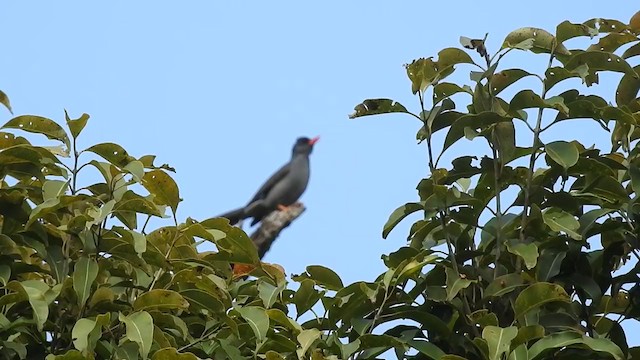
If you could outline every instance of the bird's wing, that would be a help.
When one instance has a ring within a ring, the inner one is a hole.
[[[271,189],[290,172],[290,163],[283,166],[272,175],[261,187],[254,196],[249,202],[250,204],[260,199],[264,199]]]

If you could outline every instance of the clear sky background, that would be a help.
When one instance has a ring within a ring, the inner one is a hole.
[[[423,1],[237,2],[207,1],[169,2],[133,1],[89,2],[85,1],[43,2],[20,0],[1,4],[2,55],[0,59],[0,88],[9,95],[15,114],[37,114],[63,122],[65,107],[73,118],[88,112],[92,117],[80,140],[80,147],[106,141],[119,143],[132,155],[157,154],[157,164],[168,163],[177,169],[176,179],[181,191],[180,220],[189,216],[202,220],[244,204],[271,173],[288,160],[296,137],[321,135],[312,155],[312,178],[302,201],[307,205],[307,212],[282,233],[264,260],[281,264],[290,273],[301,273],[308,264],[322,264],[336,270],[346,283],[373,279],[385,269],[379,256],[403,246],[411,220],[403,224],[386,240],[381,239],[382,226],[396,206],[418,199],[415,186],[428,172],[425,146],[415,144],[415,135],[420,125],[409,116],[391,115],[348,120],[354,106],[366,98],[389,97],[416,111],[419,106],[402,65],[418,57],[435,56],[440,49],[458,45],[459,35],[480,38],[489,32],[488,49],[494,54],[508,33],[522,26],[536,26],[554,32],[556,25],[566,19],[578,23],[594,17],[615,18],[626,22],[640,7],[632,1],[458,1],[433,2]],[[608,135],[589,127],[574,124],[554,134],[561,138],[571,134],[585,143],[609,149]],[[510,64],[539,71],[548,58],[542,55],[516,54]],[[443,159],[442,165],[447,167],[454,156],[477,151],[478,142],[467,142]],[[631,345],[640,345],[639,326],[626,326]],[[587,89],[613,101],[613,86]],[[0,123],[12,118],[6,111],[0,111]],[[469,82],[465,69],[457,79]]]

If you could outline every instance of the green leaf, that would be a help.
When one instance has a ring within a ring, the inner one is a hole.
[[[149,192],[155,196],[154,201],[158,204],[170,206],[174,214],[176,213],[178,205],[181,200],[179,196],[179,190],[177,185],[173,179],[165,172],[161,170],[153,170],[143,175],[142,184]]]
[[[502,276],[498,277],[489,284],[485,290],[484,297],[493,297],[491,296],[499,297],[508,293],[520,287],[525,285],[521,275],[519,274],[507,274]]]
[[[68,188],[69,182],[60,180],[47,180],[42,184],[43,200],[55,199],[65,194]]]
[[[508,360],[529,360],[528,349],[525,343],[521,345],[516,347],[509,355]]]
[[[548,155],[557,163],[562,166],[565,170],[569,169],[577,163],[579,159],[579,151],[574,142],[559,141],[555,141],[545,145],[545,150]]]
[[[414,95],[419,91],[423,91],[435,81],[438,70],[436,63],[430,58],[422,58],[411,61],[413,63],[405,65],[407,75],[411,81],[412,85],[412,92]]]
[[[296,338],[298,342],[301,346],[301,348],[297,350],[298,358],[302,359],[306,353],[308,349],[312,346],[314,342],[320,338],[321,332],[317,329],[310,329],[301,331]]]
[[[68,148],[70,148],[70,141],[64,129],[53,120],[39,116],[29,115],[21,115],[10,120],[1,128],[7,128],[20,129],[28,132],[42,134],[46,136],[47,138],[60,141]]]
[[[420,353],[427,356],[429,358],[435,360],[440,360],[445,354],[440,348],[433,344],[427,341],[418,340],[414,339],[408,339],[407,344],[415,349]]]
[[[83,308],[90,295],[92,286],[98,274],[99,267],[95,259],[81,256],[75,265],[73,273],[73,287],[78,297],[79,306]]]
[[[580,66],[587,65],[590,71],[609,71],[625,73],[636,77],[638,76],[630,65],[622,58],[612,53],[599,51],[587,51],[578,53],[569,58],[565,65],[565,68],[570,71],[575,69]]]
[[[323,295],[314,288],[314,280],[304,279],[300,282],[300,286],[296,292],[293,297],[293,302],[295,305],[298,317],[306,312],[314,306],[318,301],[321,297]]]
[[[119,320],[125,323],[126,329],[126,338],[131,341],[137,343],[139,347],[139,352],[143,359],[147,358],[153,342],[153,319],[150,314],[145,311],[140,311],[131,314],[125,317],[122,313],[119,316]]]
[[[542,326],[537,324],[535,325],[523,326],[518,329],[518,335],[512,341],[512,347],[516,347],[522,344],[526,344],[530,341],[541,338],[545,336],[545,328]]]
[[[482,332],[482,336],[487,342],[489,349],[489,360],[501,360],[504,353],[508,353],[512,340],[518,335],[518,327],[512,326],[506,328],[502,328],[495,326],[486,326]]]
[[[408,113],[407,109],[401,104],[393,100],[389,99],[369,99],[365,100],[354,108],[355,112],[349,115],[349,118],[352,119],[365,116],[382,114],[395,113]]]
[[[70,119],[66,109],[65,110],[65,118],[68,126],[70,130],[71,134],[74,139],[78,137],[86,125],[88,120],[90,117],[88,114],[84,113],[77,119]]]
[[[517,81],[527,76],[531,76],[534,75],[530,73],[521,69],[507,69],[496,73],[490,78],[490,87],[491,91],[494,96],[498,94],[505,89]]]
[[[19,293],[16,301],[28,300],[33,311],[33,317],[39,331],[43,330],[45,322],[47,321],[49,313],[49,303],[55,299],[59,293],[61,288],[61,284],[51,289],[45,282],[38,280],[26,280],[22,282],[12,281],[5,287],[8,289]],[[50,296],[46,294],[53,290]],[[13,294],[5,295],[6,296],[10,296]]]
[[[91,342],[89,338],[91,333],[96,327],[96,321],[91,319],[82,318],[77,321],[74,326],[72,330],[72,334],[73,344],[76,349],[82,352],[88,351],[92,353],[93,349],[89,347]]]
[[[537,341],[529,350],[529,359],[534,360],[539,358],[554,349],[568,347],[577,344],[583,344],[595,351],[600,351],[605,352],[613,356],[617,360],[621,360],[625,358],[619,347],[609,340],[604,338],[596,339],[585,336],[573,331],[565,331],[563,332],[555,333],[547,336]]]
[[[176,348],[170,347],[172,348],[163,348],[155,352],[151,358],[151,360],[198,360],[199,358],[192,353],[188,352],[189,353],[179,353]]]
[[[442,82],[435,85],[433,90],[435,95],[433,101],[434,106],[444,99],[450,97],[455,94],[460,93],[467,93],[471,95],[474,93],[468,85],[461,87],[457,84],[445,82]]]
[[[551,230],[564,233],[570,237],[576,240],[581,240],[582,238],[580,234],[576,231],[580,228],[580,223],[576,220],[574,216],[560,209],[556,208],[548,208],[543,213],[543,218],[544,222]]]
[[[133,304],[134,311],[144,310],[145,311],[158,310],[163,311],[181,309],[183,310],[188,308],[189,304],[182,295],[172,290],[158,289],[153,289],[137,297]]]
[[[330,269],[323,266],[317,265],[311,265],[306,267],[306,270],[310,277],[310,278],[314,280],[316,284],[329,290],[337,291],[344,287],[342,281],[336,272]]]
[[[446,48],[438,52],[438,61],[436,62],[439,72],[441,73],[448,67],[463,63],[470,64],[474,64],[473,60],[468,53],[461,49],[457,48],[449,47],[451,48]]]
[[[587,36],[591,38],[598,35],[598,31],[594,28],[592,28],[584,24],[574,24],[568,21],[564,21],[558,25],[556,29],[556,37],[558,42],[561,43],[565,41],[576,37]]]
[[[562,262],[566,256],[566,251],[561,250],[556,248],[546,248],[543,249],[539,258],[537,269],[537,277],[536,275],[538,281],[547,281],[559,274]]]
[[[498,122],[494,127],[495,135],[492,140],[497,146],[502,164],[505,164],[511,161],[514,157],[516,153],[516,148],[515,129],[514,125],[512,121]]]
[[[507,244],[507,248],[510,253],[520,256],[524,261],[528,270],[532,269],[536,266],[539,255],[538,250],[538,246],[534,243],[530,243],[526,244],[515,241],[508,241]]]
[[[222,302],[218,297],[211,293],[205,290],[192,288],[193,289],[189,289],[179,290],[180,294],[187,300],[191,307],[195,307],[195,309],[205,309],[209,311],[213,314],[221,313],[225,311],[225,308]]]
[[[638,98],[638,93],[640,90],[640,78],[632,73],[625,73],[621,79],[618,85],[616,92],[616,105],[621,106],[628,105]],[[640,73],[640,65],[633,68],[636,73]],[[639,109],[633,109],[638,111]]]
[[[92,146],[83,151],[86,151],[94,153],[100,156],[106,160],[110,163],[116,166],[121,168],[126,166],[131,161],[135,160],[135,158],[131,157],[124,148],[117,144],[113,143],[101,143]]]
[[[12,110],[8,96],[4,92],[0,90],[0,104],[2,104],[8,109],[11,114],[13,114]]]
[[[531,285],[522,291],[515,300],[514,309],[516,318],[520,318],[532,310],[551,302],[570,302],[570,298],[565,291],[560,285],[544,282],[539,282]]]
[[[562,43],[558,43],[554,36],[546,30],[532,27],[524,27],[513,31],[507,35],[501,47],[502,49],[509,48],[528,50],[530,50],[535,53],[551,53],[552,51],[556,54],[565,55],[570,55],[571,53]]]
[[[396,226],[406,217],[411,214],[420,210],[424,210],[424,205],[420,203],[407,203],[399,207],[393,211],[383,228],[382,236],[385,240],[389,234],[393,229]]]
[[[596,223],[597,220],[602,217],[613,212],[613,209],[594,209],[589,211],[582,215],[579,219],[580,227],[579,231],[582,237],[586,240],[589,236],[589,232]],[[632,185],[633,187],[634,176],[635,175],[631,175],[632,181]]]
[[[456,271],[449,267],[446,267],[446,283],[447,301],[452,301],[457,295],[460,291],[466,288],[471,285],[474,281],[461,277]]]
[[[260,260],[257,249],[252,240],[248,237],[246,233],[237,227],[228,226],[228,220],[224,219],[221,219],[227,226],[216,226],[214,229],[223,231],[226,235],[225,237],[216,241],[216,244],[221,252],[214,256],[222,260],[245,264],[258,265]]]
[[[283,290],[283,286],[275,286],[265,281],[260,281],[258,285],[258,290],[259,296],[263,302],[265,308],[269,308],[273,306],[273,305],[277,300]]]
[[[266,312],[264,308],[252,306],[247,307],[242,307],[236,309],[240,314],[247,322],[255,334],[257,339],[256,343],[259,344],[263,342],[267,335],[269,328],[269,317]]]
[[[275,309],[268,309],[266,312],[270,319],[282,326],[290,330],[295,334],[297,334],[302,331],[302,327],[294,320],[288,317],[282,310],[273,308]]]
[[[598,43],[590,45],[587,49],[587,51],[601,51],[613,53],[619,48],[624,45],[631,42],[637,42],[639,38],[635,35],[630,33],[619,33],[615,32],[607,35],[599,39]]]

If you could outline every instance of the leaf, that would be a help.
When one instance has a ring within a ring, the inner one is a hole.
[[[580,228],[580,223],[576,220],[574,216],[560,209],[556,208],[548,208],[543,213],[543,218],[544,222],[551,230],[567,234],[570,237],[576,240],[581,240],[582,238],[580,234],[576,231]]]
[[[117,144],[116,143],[105,143],[100,143],[92,146],[85,150],[84,151],[92,152],[100,156],[106,160],[110,163],[116,166],[121,168],[126,166],[131,161],[135,160],[135,158],[131,157],[124,148]]]
[[[554,36],[546,30],[532,27],[524,27],[510,32],[503,42],[501,49],[509,48],[529,50],[535,53],[551,53],[552,51],[556,54],[565,55],[570,55],[571,53],[562,43],[558,43]]]
[[[525,285],[521,275],[519,274],[507,274],[502,276],[498,277],[489,284],[485,290],[484,297],[491,297],[493,296],[498,297],[506,294],[520,287]]]
[[[144,310],[145,311],[157,310],[161,311],[182,309],[183,310],[188,308],[189,304],[182,295],[172,290],[158,289],[153,289],[137,297],[133,304],[134,311]]]
[[[411,214],[420,210],[424,210],[424,205],[420,203],[407,203],[401,206],[394,210],[385,224],[383,228],[382,236],[385,240],[389,234],[393,229],[396,226],[406,217]]]
[[[26,300],[29,302],[33,311],[33,319],[35,322],[39,331],[43,330],[45,322],[47,321],[49,313],[49,303],[46,296],[47,292],[51,290],[47,284],[39,280],[26,280],[21,282],[11,281],[6,287],[6,289],[13,290],[19,294],[15,302]],[[57,291],[59,292],[60,284]],[[6,296],[10,296],[13,294],[5,295]]]
[[[95,259],[83,256],[78,259],[75,265],[73,273],[73,287],[77,295],[80,308],[83,308],[90,295],[92,286],[98,274],[99,267]]]
[[[562,67],[552,67],[548,68],[545,72],[544,84],[547,91],[557,84],[567,79],[572,78],[581,78],[584,82],[589,74],[588,70],[588,66],[585,64],[575,68],[571,70],[568,70]]]
[[[43,200],[55,199],[65,194],[68,188],[69,182],[60,180],[48,180],[43,183],[42,188],[43,196]]]
[[[315,305],[321,297],[321,295],[314,287],[314,281],[308,279],[304,279],[300,282],[300,286],[296,292],[293,297],[293,303],[295,304],[296,310],[298,317],[305,313]]]
[[[577,344],[584,344],[593,350],[606,352],[611,355],[617,360],[621,360],[625,358],[619,347],[609,340],[603,338],[597,339],[589,338],[573,331],[565,331],[551,334],[539,340],[531,346],[528,353],[529,359],[534,360],[554,349],[568,347]]]
[[[70,119],[70,118],[65,108],[65,118],[68,126],[70,130],[71,134],[74,139],[78,137],[86,125],[90,116],[84,112],[78,119]]]
[[[535,243],[531,243],[527,244],[514,242],[507,242],[507,248],[510,253],[520,256],[525,262],[525,265],[529,270],[534,268],[536,266],[539,255],[538,251],[538,247]]]
[[[515,300],[514,309],[516,318],[520,318],[532,310],[551,302],[570,302],[570,298],[565,291],[560,285],[544,282],[539,282],[531,285],[522,291]]]
[[[562,262],[566,256],[566,251],[561,250],[556,248],[546,248],[543,249],[539,258],[537,269],[537,277],[536,275],[538,281],[547,281],[551,279],[555,276],[559,274]]]
[[[283,291],[283,287],[279,286],[277,287],[265,281],[260,281],[258,285],[258,290],[259,296],[263,302],[265,308],[271,308],[278,298]]]
[[[155,352],[151,358],[151,360],[198,360],[199,358],[192,353],[189,352],[185,353],[179,353],[177,349],[172,347],[170,348],[163,348]]]
[[[633,101],[637,99],[640,88],[640,78],[629,73],[625,73],[621,79],[618,85],[616,92],[616,104],[621,107],[621,106],[628,105]],[[640,65],[633,68],[636,73],[640,72]]]
[[[638,42],[638,36],[628,33],[621,33],[613,32],[599,39],[598,43],[590,45],[587,49],[587,51],[601,51],[613,53],[619,48],[624,45],[631,42]]]
[[[349,118],[352,119],[365,116],[382,114],[395,113],[408,113],[407,109],[401,104],[393,100],[389,99],[369,99],[365,100],[354,108],[355,112],[349,115]]]
[[[579,158],[579,152],[574,142],[559,141],[555,141],[545,145],[545,150],[548,155],[557,163],[567,170],[573,166],[578,162]]]
[[[301,346],[301,348],[297,350],[299,358],[303,358],[307,351],[313,344],[316,340],[320,338],[321,332],[317,329],[308,329],[300,332],[296,337],[297,341]]]
[[[247,307],[242,307],[236,309],[240,314],[247,322],[253,331],[257,338],[256,343],[259,344],[263,342],[266,338],[269,327],[269,317],[266,312],[264,308],[252,306]]]
[[[599,71],[608,71],[619,72],[632,75],[637,77],[638,76],[630,65],[622,58],[612,53],[599,51],[586,51],[573,55],[565,64],[565,68],[570,71],[575,69],[580,66],[587,65],[590,71],[596,72]]]
[[[60,141],[68,148],[70,147],[70,141],[65,131],[62,127],[52,120],[44,117],[31,115],[21,115],[10,120],[1,128],[10,128],[23,130],[28,132],[42,134],[46,136],[47,138]]]
[[[270,319],[290,330],[295,334],[297,334],[302,331],[302,327],[294,320],[288,317],[282,310],[273,308],[275,309],[268,309],[266,312]]]
[[[519,80],[527,76],[531,76],[534,75],[530,73],[521,69],[506,69],[494,74],[490,78],[490,82],[489,82],[491,91],[494,96],[498,94],[506,88],[514,83]]]
[[[598,31],[584,24],[574,24],[568,21],[564,21],[556,27],[556,37],[558,42],[561,43],[567,40],[577,37],[584,36],[588,36],[591,38],[598,35]]]
[[[462,277],[456,273],[456,271],[449,267],[446,267],[446,283],[447,301],[452,301],[457,295],[460,291],[470,286],[473,281]]]
[[[504,353],[508,353],[512,340],[518,335],[518,327],[512,326],[506,328],[502,328],[495,326],[486,326],[482,332],[482,336],[487,342],[489,349],[489,360],[501,360]]]
[[[433,105],[437,104],[444,99],[450,97],[455,94],[460,93],[467,93],[472,95],[473,93],[469,86],[465,85],[463,88],[458,85],[453,83],[442,82],[435,85],[433,90],[435,96],[433,100]]]
[[[411,81],[412,85],[412,93],[415,95],[418,91],[422,91],[432,84],[436,79],[438,69],[436,63],[430,58],[421,58],[412,61],[412,63],[405,65],[407,75]]]
[[[149,192],[155,196],[154,201],[158,204],[170,206],[174,214],[176,213],[178,205],[181,200],[179,196],[179,190],[177,185],[173,179],[165,172],[161,170],[153,170],[143,175],[142,184]]]
[[[147,359],[153,340],[153,319],[150,314],[145,311],[140,311],[131,314],[125,317],[122,313],[119,316],[119,320],[125,323],[126,327],[126,338],[131,341],[137,343],[139,347],[139,352],[143,359]]]
[[[528,349],[525,343],[521,345],[516,347],[510,354],[508,358],[508,360],[529,360]]]
[[[503,164],[510,162],[514,157],[516,150],[515,128],[513,122],[508,121],[497,123],[494,128],[495,133],[493,139],[493,141],[497,147],[499,151],[499,155],[501,160]]]
[[[0,89],[0,104],[2,104],[8,109],[11,114],[13,114],[9,99],[7,95],[2,91]]]
[[[92,353],[93,349],[90,349],[90,341],[89,337],[91,332],[95,329],[96,325],[96,321],[91,319],[82,318],[77,321],[74,325],[71,333],[74,347],[78,350],[82,352],[88,351]]]
[[[440,360],[445,354],[440,348],[433,344],[427,341],[418,340],[414,339],[408,339],[407,344],[415,349],[420,353],[427,356],[429,358],[435,360]]]
[[[321,286],[329,290],[337,291],[344,287],[342,281],[336,272],[330,269],[319,265],[311,265],[306,267],[307,272],[317,285]]]

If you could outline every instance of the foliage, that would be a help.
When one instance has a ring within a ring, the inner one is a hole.
[[[305,273],[291,277],[297,289],[290,289],[282,267],[261,262],[249,236],[222,218],[179,222],[176,213],[181,199],[169,165],[154,166],[154,156],[133,157],[115,143],[94,144],[81,151],[77,144],[90,116],[72,119],[65,113],[67,130],[50,119],[25,114],[7,121],[0,135],[0,354],[1,358],[96,359],[240,359],[251,358],[278,359],[367,359],[394,353],[400,358],[455,359],[628,358],[640,351],[629,347],[619,322],[639,317],[638,266],[620,275],[614,271],[637,255],[640,208],[634,203],[640,187],[640,159],[636,146],[640,116],[640,68],[627,61],[640,54],[640,12],[627,24],[615,20],[593,19],[581,24],[561,23],[553,34],[541,29],[521,28],[509,34],[493,57],[482,39],[460,38],[465,50],[450,47],[439,52],[437,60],[420,58],[407,65],[407,73],[421,109],[417,115],[391,99],[369,99],[358,105],[352,117],[403,112],[421,121],[417,139],[428,147],[430,176],[417,185],[419,200],[397,208],[383,229],[383,238],[411,213],[421,212],[425,216],[412,225],[407,245],[382,258],[388,270],[373,281],[344,285],[338,274],[322,266],[308,266]],[[540,136],[564,120],[596,122],[611,132],[613,149],[609,154],[567,139],[543,143]],[[602,72],[622,73],[613,106],[603,98],[573,89],[555,94],[556,84],[575,77],[588,86],[597,84]],[[547,55],[549,64],[543,76],[520,69],[500,69],[501,60],[516,49]],[[474,154],[454,159],[450,170],[438,166],[443,152],[464,138],[487,143],[490,153],[480,158]],[[443,81],[461,66],[472,66],[470,86]],[[542,90],[521,89],[508,100],[504,96],[525,76],[540,80]],[[577,37],[592,37],[598,41],[585,50],[569,48],[564,42]],[[56,145],[39,146],[15,133],[24,131],[44,135]],[[516,123],[530,130],[533,147],[516,144]],[[170,224],[148,231],[149,219],[156,217]],[[205,241],[214,245],[216,251],[200,252],[196,247]],[[462,109],[454,103],[466,95],[472,101]],[[0,102],[11,110],[7,95],[0,92]],[[440,134],[445,134],[440,149],[434,145]],[[92,184],[91,168],[101,179]],[[513,202],[507,202],[509,192],[516,192]]]

